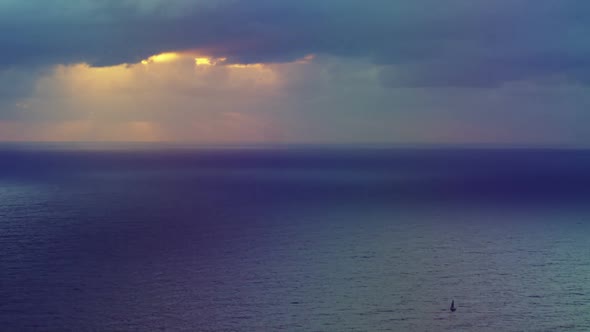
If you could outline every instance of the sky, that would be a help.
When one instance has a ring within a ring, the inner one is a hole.
[[[590,2],[583,0],[285,0],[0,0],[0,141],[155,141],[204,143],[312,143],[481,144],[589,147],[590,135]]]

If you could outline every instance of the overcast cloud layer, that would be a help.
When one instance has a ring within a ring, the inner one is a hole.
[[[27,1],[5,0],[0,3],[0,39],[5,50],[0,57],[0,66],[43,64],[63,64],[85,62],[95,65],[110,65],[135,62],[166,50],[206,49],[211,55],[225,56],[236,62],[278,62],[291,60],[312,53],[346,56],[365,56],[381,64],[405,64],[400,77],[384,72],[384,82],[395,85],[495,85],[506,81],[557,75],[586,82],[590,79],[590,44],[587,37],[590,33],[590,2],[582,0],[444,0],[393,1],[389,0],[280,0],[83,0],[79,1],[33,0]]]
[[[260,112],[277,114],[294,127],[279,136],[298,141],[304,137],[320,141],[443,141],[443,130],[456,136],[451,140],[585,144],[589,136],[580,122],[588,106],[588,84],[590,83],[590,2],[584,0],[0,0],[0,118],[7,121],[76,121],[84,113],[80,109],[97,108],[89,99],[82,102],[80,96],[87,94],[83,84],[64,94],[64,77],[55,71],[58,66],[81,75],[94,68],[128,64],[136,78],[141,69],[132,66],[160,52],[189,51],[214,58],[227,58],[224,64],[266,64],[280,84],[255,93],[247,89],[248,84],[237,90],[234,82],[221,79],[228,71],[216,70],[215,79],[196,88],[194,82],[203,76],[181,77],[162,74],[127,83],[160,101],[145,104],[141,116],[128,104],[115,104],[124,89],[112,90],[101,99],[114,102],[102,108],[119,109],[117,119],[178,123],[185,117],[200,117],[202,123],[224,112],[237,112],[258,118]],[[228,104],[217,113],[213,105],[228,95],[247,96],[251,102]],[[317,58],[305,68],[294,63],[312,53]],[[153,105],[163,106],[161,100],[175,100],[165,113]],[[182,106],[173,98],[179,94],[190,95]],[[166,76],[174,85],[158,86]],[[138,104],[146,99],[132,93]],[[225,94],[204,93],[208,89]],[[439,134],[425,134],[438,128]],[[49,92],[45,86],[58,85]],[[462,134],[452,134],[456,127]]]

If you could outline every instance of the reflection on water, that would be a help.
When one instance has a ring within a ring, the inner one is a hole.
[[[370,151],[248,150],[100,151],[12,149],[0,151],[0,322],[5,330],[175,330],[230,331],[274,330],[305,331],[381,330],[450,331],[590,330],[590,242],[590,210],[583,205],[590,193],[589,154],[581,151],[456,151],[388,150]],[[454,299],[458,310],[450,314],[449,304]]]

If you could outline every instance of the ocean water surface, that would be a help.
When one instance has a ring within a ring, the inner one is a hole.
[[[590,331],[590,151],[578,150],[490,149],[417,149],[301,147],[217,148],[163,147],[90,148],[82,146],[1,145],[0,154],[0,329],[8,331],[281,331]],[[448,307],[453,299],[459,310],[451,314]]]

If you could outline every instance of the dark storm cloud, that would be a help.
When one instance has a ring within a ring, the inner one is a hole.
[[[135,62],[154,54],[171,50],[201,49],[214,56],[223,56],[234,62],[279,62],[292,60],[313,53],[352,57],[364,57],[377,64],[386,66],[381,75],[382,82],[389,86],[495,86],[508,81],[538,79],[555,76],[568,80],[588,83],[590,79],[590,42],[586,41],[590,30],[590,2],[583,0],[447,0],[443,2],[432,0],[408,1],[378,0],[365,1],[345,0],[212,0],[82,1],[34,0],[24,5],[16,0],[0,5],[0,41],[5,51],[0,54],[0,67],[47,65],[85,62],[99,66]]]

